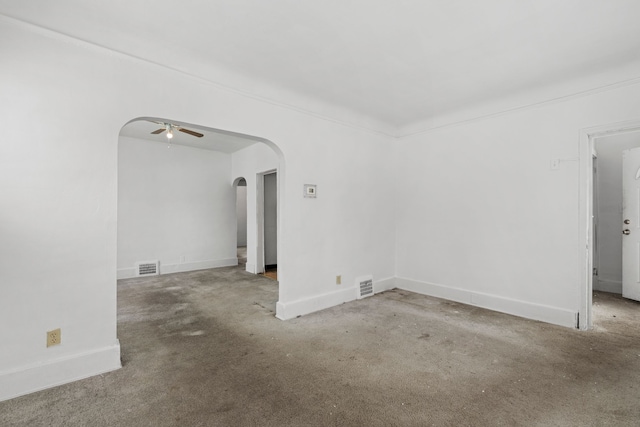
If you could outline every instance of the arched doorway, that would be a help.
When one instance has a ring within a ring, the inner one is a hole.
[[[236,265],[238,261],[238,243],[243,243],[247,249],[246,259],[242,259],[248,272],[258,273],[257,214],[257,177],[260,172],[266,170],[279,170],[278,185],[282,185],[283,156],[279,149],[269,141],[256,137],[165,119],[143,117],[128,122],[120,131],[118,157],[118,279],[128,278],[151,274],[165,274]],[[243,208],[246,213],[246,243],[239,238],[238,198],[241,191],[246,202]],[[151,264],[155,265],[155,270],[139,268]],[[282,272],[282,261],[278,264]],[[172,138],[167,137],[172,130]]]

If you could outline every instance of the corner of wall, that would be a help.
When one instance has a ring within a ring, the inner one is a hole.
[[[278,301],[276,305],[276,317],[281,320],[287,320],[336,306],[346,302],[350,302],[357,299],[357,289],[354,285],[346,288],[323,294],[290,302],[284,302]],[[386,278],[388,279],[374,280],[374,293],[380,293],[395,288],[395,278]]]
[[[478,292],[431,283],[404,278],[396,278],[396,284],[398,288],[412,292],[458,302],[516,316],[558,325],[572,328],[576,327],[576,318],[577,312],[556,307],[549,306]]]

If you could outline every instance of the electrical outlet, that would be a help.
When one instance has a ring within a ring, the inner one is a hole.
[[[47,332],[47,347],[49,347],[60,344],[61,342],[61,329],[59,328],[54,330]]]
[[[337,275],[336,278],[336,283],[337,285],[341,285],[341,275]]]

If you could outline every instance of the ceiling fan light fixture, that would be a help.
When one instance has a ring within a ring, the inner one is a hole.
[[[203,133],[197,132],[172,123],[161,122],[152,120],[145,119],[147,121],[163,126],[163,127],[154,131],[150,132],[150,134],[157,135],[161,134],[166,131],[166,136],[169,141],[174,137],[173,129],[201,139],[204,135]]]

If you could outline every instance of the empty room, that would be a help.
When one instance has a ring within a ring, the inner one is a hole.
[[[220,425],[302,426],[483,425],[637,425],[640,414],[640,117],[640,3],[634,0],[272,1],[148,2],[0,1],[0,110],[3,130],[0,163],[0,425]]]

